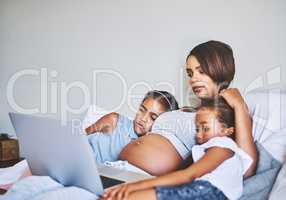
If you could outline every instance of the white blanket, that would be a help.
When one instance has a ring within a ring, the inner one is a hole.
[[[0,196],[0,200],[62,200],[71,200],[69,199],[78,200],[85,200],[98,199],[95,195],[83,189],[76,187],[65,187],[51,178],[47,176],[31,176],[23,179],[15,183],[8,191],[4,196]],[[119,169],[143,174],[148,175],[146,172],[130,164],[126,161],[116,161],[114,162],[105,162],[105,165]],[[19,164],[7,169],[11,176],[6,175],[6,182],[13,182],[17,179],[14,178],[21,176],[21,170],[24,170],[28,168],[27,162],[24,160]],[[3,183],[5,180],[0,179]],[[5,179],[5,176],[0,177]],[[13,174],[14,171],[17,174]]]
[[[55,181],[49,177],[45,176],[31,176],[25,178],[21,180],[15,184],[9,189],[5,195],[0,196],[0,200],[71,200],[69,199],[78,200],[90,200],[99,199],[95,195],[83,189],[76,187],[65,187]]]

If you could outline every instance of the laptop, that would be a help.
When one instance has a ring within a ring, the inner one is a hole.
[[[27,160],[33,175],[45,176],[49,176],[65,186],[76,186],[87,190],[97,195],[102,195],[105,188],[128,181],[132,181],[147,178],[146,175],[121,170],[105,166],[97,166],[90,146],[86,136],[80,129],[73,128],[71,122],[69,122],[63,126],[59,120],[29,115],[13,113],[8,113],[19,141],[21,158],[23,157]]]

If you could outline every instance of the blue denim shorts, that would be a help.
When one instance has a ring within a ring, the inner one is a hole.
[[[190,183],[178,186],[162,187],[156,187],[156,190],[157,200],[224,200],[228,198],[217,188],[207,181],[199,180]]]

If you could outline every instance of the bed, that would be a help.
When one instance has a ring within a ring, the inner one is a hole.
[[[269,199],[273,200],[282,199],[286,194],[286,115],[286,91],[278,89],[263,89],[259,90],[253,91],[244,96],[250,109],[250,112],[253,117],[253,127],[254,137],[260,153],[258,172],[257,176],[245,181],[244,195],[240,199]],[[0,196],[0,199],[22,199],[20,200],[31,199],[35,200],[42,199],[96,199],[96,196],[82,189],[74,187],[65,187],[48,177],[36,177],[32,176],[18,182],[4,195]],[[88,110],[83,123],[83,128],[86,127],[107,113],[105,110],[93,105]]]

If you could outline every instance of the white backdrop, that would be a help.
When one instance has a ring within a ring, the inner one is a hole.
[[[128,103],[132,95],[138,94],[140,98],[149,89],[165,89],[174,93],[181,105],[186,105],[186,77],[182,77],[186,56],[193,46],[211,39],[225,41],[233,47],[236,60],[236,77],[233,85],[244,91],[257,87],[285,87],[286,69],[286,2],[282,0],[243,0],[239,1],[229,0],[203,0],[199,1],[189,0],[170,1],[166,0],[87,0],[83,1],[77,0],[68,1],[62,0],[0,0],[0,132],[14,133],[7,114],[10,111],[20,111],[15,105],[23,109],[50,115],[59,118],[80,118],[83,114],[87,104],[91,103],[132,116],[134,112]],[[99,74],[99,70],[110,70],[113,74],[103,73]],[[134,109],[138,103],[138,99],[133,105]],[[98,73],[95,79],[93,72]]]

